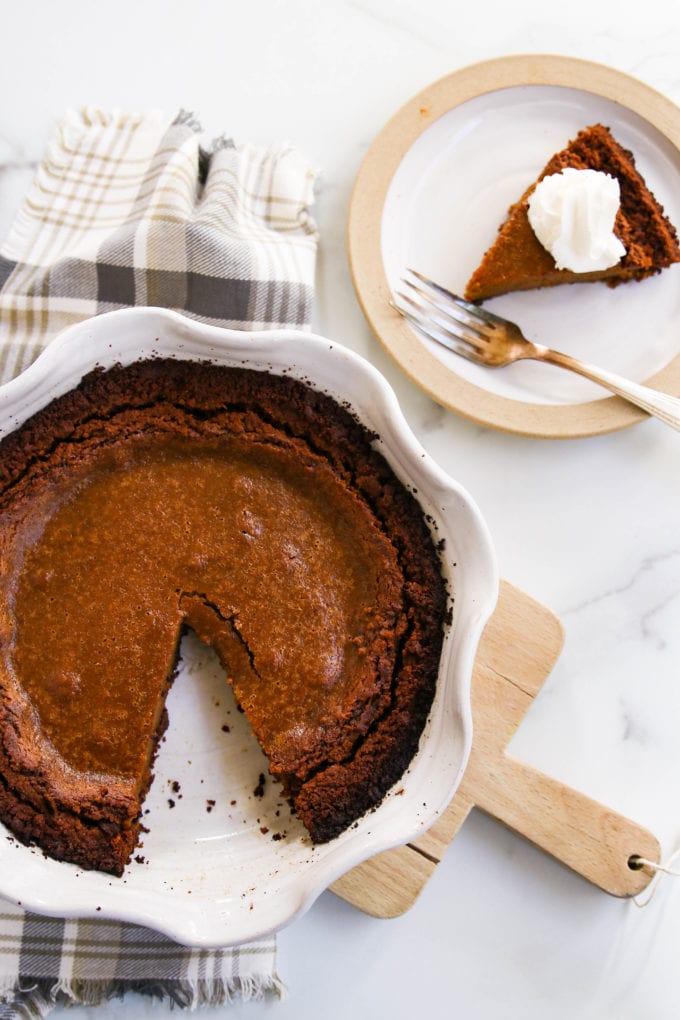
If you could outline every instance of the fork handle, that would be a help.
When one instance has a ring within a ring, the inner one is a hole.
[[[622,377],[579,360],[571,356],[536,344],[539,359],[571,370],[606,388],[612,392],[624,398],[674,428],[680,431],[680,399],[627,380]]]

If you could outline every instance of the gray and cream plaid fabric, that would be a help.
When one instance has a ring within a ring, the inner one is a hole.
[[[151,930],[107,920],[68,920],[42,917],[24,912],[12,905],[0,902],[0,1020],[15,1020],[44,1017],[56,1003],[99,1005],[115,996],[134,991],[163,998],[189,1010],[204,1005],[222,1005],[237,998],[241,1001],[284,992],[275,970],[276,940],[272,937],[231,949],[212,951],[185,948]]]
[[[290,145],[264,149],[220,139],[203,148],[200,128],[193,116],[183,112],[176,116],[111,114],[90,109],[67,115],[59,126],[0,251],[0,383],[23,371],[60,330],[87,317],[129,305],[160,305],[210,323],[248,330],[280,326],[311,327],[317,233],[311,212],[316,174]],[[56,1001],[97,1003],[129,989],[165,996],[186,1007],[282,992],[276,972],[276,941],[273,937],[233,949],[210,951],[187,949],[152,931],[103,919],[85,920],[42,918],[0,901],[0,1019],[44,1016]]]
[[[291,146],[263,149],[220,138],[204,149],[195,117],[183,112],[171,120],[160,114],[107,116],[89,109],[67,115],[60,125],[0,251],[0,383],[24,370],[56,332],[84,318],[125,306],[153,305],[174,309],[193,318],[235,328],[256,329],[278,326],[309,327],[311,317],[317,236],[310,212],[316,174]]]

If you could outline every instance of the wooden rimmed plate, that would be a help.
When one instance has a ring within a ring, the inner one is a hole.
[[[387,124],[373,142],[359,170],[351,198],[348,221],[348,251],[354,287],[371,328],[401,369],[440,404],[483,425],[528,436],[563,438],[595,435],[621,429],[647,418],[644,413],[586,381],[554,367],[524,361],[497,371],[470,364],[415,333],[388,304],[404,266],[411,265],[459,294],[490,243],[509,206],[535,178],[549,158],[587,125],[604,122],[623,145],[634,153],[638,168],[674,223],[680,228],[680,108],[655,90],[616,70],[573,58],[534,55],[502,58],[470,66],[439,80],[411,99]],[[664,391],[680,396],[680,268],[679,264],[646,281],[610,288],[603,284],[579,284],[502,296],[485,303],[487,308],[518,322],[527,336]]]

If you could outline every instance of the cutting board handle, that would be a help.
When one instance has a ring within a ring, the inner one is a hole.
[[[651,869],[632,869],[628,863],[635,854],[658,864],[661,852],[656,838],[641,826],[507,753],[506,748],[558,658],[565,636],[559,619],[545,607],[506,581],[501,582],[498,606],[484,632],[475,664],[472,688],[474,731],[472,751],[461,784],[451,803],[432,827],[410,844],[390,850],[364,862],[334,883],[332,891],[375,917],[396,917],[412,906],[472,808],[479,808],[605,891],[621,898],[640,894],[652,881]]]
[[[637,895],[649,884],[650,876],[645,870],[631,868],[629,861],[636,855],[658,863],[660,856],[660,847],[655,837],[643,827],[518,759],[506,754],[491,762],[486,760],[482,774],[478,762],[471,763],[475,773],[469,777],[474,787],[476,805],[605,891],[621,897]]]

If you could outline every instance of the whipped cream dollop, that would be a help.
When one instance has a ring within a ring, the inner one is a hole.
[[[614,224],[620,201],[619,180],[607,174],[590,169],[565,168],[559,173],[547,176],[540,181],[528,199],[528,216],[530,224],[539,241],[552,256],[558,269],[565,269],[577,273],[605,270],[617,264],[627,250],[613,232]]]

